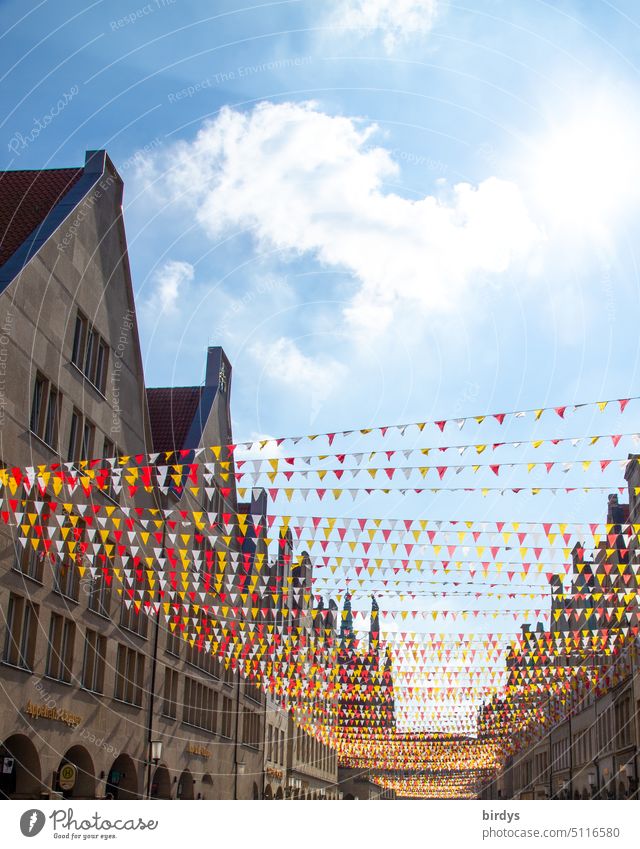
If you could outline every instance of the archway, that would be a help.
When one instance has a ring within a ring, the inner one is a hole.
[[[64,799],[90,799],[95,798],[95,772],[92,759],[88,752],[83,746],[75,745],[66,752],[59,765],[56,776],[56,790],[62,793]],[[69,765],[75,767],[75,777],[72,788],[60,784],[63,767]]]
[[[204,774],[202,778],[203,789],[202,794],[202,799],[214,799],[214,784],[212,776],[209,774]]]
[[[355,800],[355,796],[352,794],[347,794],[343,796],[344,801],[345,800]]]
[[[253,782],[253,799],[255,800],[259,800],[260,796],[259,789],[257,783]]]
[[[171,781],[169,771],[165,765],[159,765],[153,774],[151,786],[151,799],[171,799]]]
[[[184,770],[181,775],[178,784],[178,789],[177,798],[185,800],[194,800],[194,780],[189,770]]]
[[[276,791],[275,798],[277,800],[282,800],[284,797],[282,787],[278,787]]]
[[[126,754],[120,754],[113,763],[107,777],[106,792],[106,798],[122,800],[127,800],[139,798],[139,792],[138,779],[134,762],[130,756]]]
[[[265,785],[264,795],[264,799],[267,800],[271,800],[274,798],[273,793],[273,791],[270,784]]]
[[[36,748],[29,738],[21,734],[16,734],[9,737],[0,748],[0,756],[2,767],[0,774],[0,798],[21,799],[31,799],[38,798],[43,790],[41,782],[41,770],[40,761]]]

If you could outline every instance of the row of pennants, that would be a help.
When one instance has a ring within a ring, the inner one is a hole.
[[[490,413],[453,418],[330,432],[322,434],[312,434],[290,437],[280,437],[206,447],[198,450],[202,452],[210,451],[217,460],[222,456],[231,457],[237,449],[249,451],[261,451],[268,447],[279,450],[284,446],[295,446],[302,442],[311,442],[325,438],[331,447],[335,440],[355,436],[378,436],[383,438],[390,434],[397,434],[404,437],[409,430],[414,429],[421,433],[430,425],[443,434],[449,426],[454,426],[461,431],[466,423],[474,422],[478,425],[495,422],[501,425],[513,419],[531,418],[536,422],[549,415],[565,420],[572,414],[580,410],[592,410],[604,413],[610,405],[617,405],[616,413],[623,414],[630,402],[639,400],[640,396],[632,396],[626,398],[553,406],[543,406],[526,410]],[[183,449],[178,451],[138,454],[133,457],[135,463],[154,462],[163,456],[168,460],[172,457],[186,457],[189,452]],[[127,463],[129,458],[123,458]]]

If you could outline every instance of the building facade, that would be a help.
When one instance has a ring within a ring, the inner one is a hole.
[[[118,458],[146,454],[167,485],[131,493],[127,486],[114,485],[74,503],[61,520],[69,554],[58,556],[38,545],[37,530],[60,517],[60,504],[48,492],[19,499],[0,524],[0,601],[3,635],[0,677],[4,708],[0,720],[0,795],[6,797],[240,799],[292,797],[295,781],[307,781],[308,797],[335,787],[336,761],[305,738],[298,746],[299,731],[284,707],[265,696],[231,650],[213,652],[206,609],[196,613],[196,635],[181,633],[178,579],[170,573],[177,560],[176,527],[162,521],[162,538],[155,541],[141,515],[165,516],[198,515],[206,516],[207,533],[196,536],[192,525],[184,528],[194,540],[182,580],[215,576],[221,594],[234,598],[225,626],[233,632],[256,625],[261,615],[248,600],[261,584],[260,565],[269,558],[265,537],[266,496],[255,491],[249,503],[238,502],[232,456],[212,466],[203,461],[203,446],[232,444],[230,409],[231,365],[220,347],[208,349],[204,383],[196,387],[145,388],[122,210],[123,183],[105,151],[88,152],[84,168],[0,173],[0,467],[27,469],[58,464],[68,472],[103,466],[115,481]],[[107,508],[122,522],[130,546],[101,531],[90,507]],[[310,594],[304,581],[293,581],[287,607],[303,621]],[[179,452],[182,470],[176,481],[169,462]],[[242,529],[231,533],[231,514]],[[106,566],[117,563],[117,581]]]

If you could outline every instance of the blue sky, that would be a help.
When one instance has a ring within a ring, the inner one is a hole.
[[[206,346],[221,343],[234,363],[233,411],[236,439],[313,433],[638,395],[638,239],[640,114],[637,44],[640,14],[635,3],[480,0],[290,0],[262,3],[144,0],[5,2],[2,11],[0,98],[3,105],[0,168],[78,166],[86,149],[105,147],[125,180],[125,216],[148,385],[197,384],[203,379]],[[303,505],[299,512],[430,516],[438,518],[604,521],[606,493],[578,496],[433,495],[419,500],[380,496],[364,502]],[[634,404],[622,416],[585,410],[573,416],[486,423],[399,440],[353,439],[343,447],[356,450],[640,431]],[[623,476],[614,465],[606,471],[530,478],[517,469],[504,478],[512,485],[621,485]],[[624,457],[636,444],[623,440],[618,447],[559,447],[534,459]],[[456,478],[452,485],[497,485],[490,474]],[[500,461],[527,461],[530,448],[502,449]]]
[[[640,126],[635,41],[640,23],[633,3],[543,3],[347,0],[243,4],[157,0],[144,4],[127,2],[2,3],[2,168],[76,166],[89,148],[105,147],[125,178],[127,230],[149,385],[196,383],[202,379],[206,344],[223,344],[234,364],[234,414],[237,438],[310,432],[634,395],[639,361],[636,329],[638,168],[636,152]],[[609,430],[635,431],[632,412],[621,427],[613,421]],[[600,420],[579,425],[597,433]]]

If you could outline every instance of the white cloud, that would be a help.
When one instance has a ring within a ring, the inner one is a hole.
[[[185,204],[212,239],[238,227],[250,229],[261,247],[310,255],[327,266],[348,271],[358,283],[357,293],[344,311],[349,323],[360,328],[379,329],[390,323],[395,306],[404,301],[430,312],[454,311],[463,306],[479,276],[506,272],[519,260],[527,257],[542,236],[530,219],[516,184],[492,177],[475,186],[464,182],[414,201],[384,190],[385,181],[398,176],[399,168],[388,151],[371,143],[378,127],[355,119],[324,114],[314,103],[262,103],[245,113],[225,107],[216,119],[205,124],[192,142],[178,142],[163,153],[153,153],[141,173],[150,185],[161,186],[168,198]]]
[[[181,292],[184,288],[184,284],[192,282],[194,275],[194,267],[188,262],[170,260],[155,272],[153,280],[154,292],[149,302],[149,306],[154,309],[158,308],[163,313],[176,313]]]
[[[306,394],[308,401],[310,423],[316,418],[322,407],[344,379],[347,371],[343,365],[329,357],[313,358],[304,354],[292,339],[282,337],[270,343],[256,342],[250,351],[272,379],[297,392]]]
[[[385,49],[391,53],[399,44],[417,36],[425,36],[430,32],[438,11],[438,0],[338,0],[329,21],[337,27],[344,28],[364,37],[379,33],[383,36]]]

